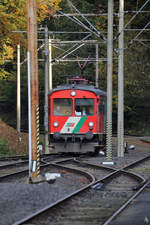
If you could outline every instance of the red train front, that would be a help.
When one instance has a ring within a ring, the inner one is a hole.
[[[106,92],[88,84],[87,80],[78,78],[73,78],[75,79],[70,79],[71,83],[68,82],[65,86],[59,86],[55,89],[53,89],[49,95],[49,138],[50,146],[57,152],[92,152],[96,150],[100,149],[101,146],[105,144],[105,132],[106,110],[105,108],[106,104]]]

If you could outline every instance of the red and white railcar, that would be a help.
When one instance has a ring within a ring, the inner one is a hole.
[[[87,80],[79,78],[75,78],[69,80],[66,85],[59,86],[51,91],[49,95],[49,138],[50,146],[57,152],[91,152],[99,150],[101,146],[105,144],[105,132],[106,110],[106,92],[103,91],[91,85],[89,85]]]

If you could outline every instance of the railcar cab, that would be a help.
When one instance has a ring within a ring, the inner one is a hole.
[[[82,78],[77,77],[67,80],[67,84],[63,86],[59,86],[55,89],[53,89],[49,95],[49,138],[50,146],[54,147],[56,152],[81,152],[94,151],[95,147],[93,146],[98,146],[104,142],[105,132],[105,107],[106,93],[97,88],[93,86],[88,84],[88,81]]]
[[[92,98],[74,98],[53,98],[53,116],[93,116],[94,114],[94,99]]]

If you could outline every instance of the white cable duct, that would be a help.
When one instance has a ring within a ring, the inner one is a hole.
[[[29,141],[29,178],[31,178],[32,174],[31,170],[32,168],[32,144],[31,129],[31,85],[30,78],[31,80],[30,75],[31,77],[30,70],[30,53],[28,50],[27,55],[27,62],[28,78],[28,125]]]

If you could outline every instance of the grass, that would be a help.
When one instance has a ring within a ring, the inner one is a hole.
[[[6,140],[0,139],[0,156],[4,156],[8,154],[9,149],[8,142]]]
[[[8,141],[7,140],[1,139],[0,140],[0,157],[8,156],[12,156],[14,153],[15,155],[14,150],[12,152],[10,148],[9,149]]]

